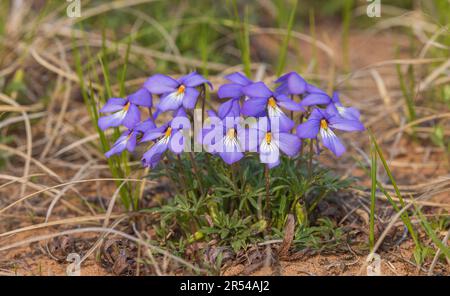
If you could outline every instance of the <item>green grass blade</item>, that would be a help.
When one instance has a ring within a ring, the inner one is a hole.
[[[240,48],[242,62],[244,66],[244,72],[249,78],[251,75],[251,67],[250,46],[249,27],[248,14],[249,16],[248,10],[248,6],[245,7],[244,21],[241,20],[238,9],[236,0],[232,0],[231,3],[235,21],[239,30],[238,34],[239,38],[237,39],[239,48]]]
[[[405,80],[404,76],[401,70],[400,64],[397,64],[396,67],[398,77],[400,85],[401,90],[407,107],[408,113],[408,122],[414,121],[416,119],[416,115],[415,108],[412,95],[413,95],[413,93],[409,91],[408,91]]]
[[[309,28],[310,34],[313,40],[312,47],[312,52],[313,72],[317,71],[318,54],[316,42],[317,38],[316,34],[315,15],[314,8],[309,9]]]
[[[433,242],[441,251],[448,258],[450,258],[450,248],[442,243],[442,242],[437,236],[431,226],[426,219],[419,208],[415,205],[414,205],[418,216],[424,229],[427,234],[432,240]]]
[[[344,0],[344,5],[342,13],[343,20],[342,23],[342,41],[343,59],[344,67],[347,71],[349,68],[349,33],[352,15],[351,16],[353,5],[353,0]]]
[[[122,70],[119,76],[120,93],[120,97],[126,97],[125,91],[125,87],[126,75],[128,66],[130,49],[133,38],[130,36],[127,42],[127,47],[125,55],[125,58]],[[121,166],[124,171],[123,176],[129,176],[131,172],[129,162],[129,154],[126,150],[121,153],[120,158]],[[127,182],[124,187],[129,194],[130,192],[130,198],[133,199],[132,204],[136,210],[138,205],[139,191],[138,190],[134,191],[131,184]]]
[[[242,39],[243,49],[243,56],[242,56],[245,72],[245,73],[249,78],[251,75],[251,66],[250,45],[249,23],[248,16],[249,16],[248,7],[246,7],[245,10],[245,17],[243,27],[243,35]]]
[[[405,205],[403,198],[394,178],[390,169],[385,159],[384,155],[371,131],[369,130],[371,141],[378,155],[378,156],[381,161],[386,172],[393,186],[400,203],[403,208]],[[401,216],[404,223],[410,233],[412,238],[417,246],[420,246],[420,242],[416,233],[413,227],[407,212],[404,212]],[[383,187],[381,183],[377,182],[377,186],[379,186],[380,190],[383,192],[394,207],[394,208],[398,213],[399,209],[397,206],[394,206],[395,203],[390,196],[391,195],[386,195],[387,191]]]
[[[107,59],[106,61],[105,55],[102,59],[102,57],[99,57],[99,61],[101,65],[104,81],[104,85],[106,92],[107,97],[110,98],[112,97],[112,92],[110,80],[110,75],[107,64]]]
[[[206,23],[201,26],[201,33],[200,37],[199,46],[202,63],[202,73],[204,76],[208,76],[209,72],[207,67],[209,51],[209,27]]]
[[[125,85],[127,69],[129,60],[129,56],[132,40],[131,35],[127,43],[127,47],[125,55],[125,59],[123,67],[119,77],[120,89],[119,93],[121,97],[124,97],[125,95]]]
[[[279,76],[282,74],[285,67],[286,62],[287,52],[291,35],[291,32],[294,24],[296,12],[297,8],[298,0],[295,0],[294,4],[291,11],[287,28],[287,33],[283,41],[283,43],[280,52],[278,62],[277,72],[277,76]]]
[[[384,155],[377,142],[373,134],[370,132],[371,139],[374,146],[382,163],[385,170],[390,180],[391,181],[397,196],[399,200],[402,207],[405,206],[404,200],[392,174],[392,173],[385,159]]]
[[[74,37],[74,54],[76,71],[80,81],[80,86],[83,98],[88,109],[92,123],[99,135],[101,149],[103,154],[111,148],[104,132],[99,128],[97,123],[99,119],[96,100],[94,100],[95,94],[91,85],[87,87],[84,83],[85,80],[83,70],[80,53]],[[125,174],[120,165],[121,163],[114,162],[113,158],[108,158],[107,160],[111,173],[114,178],[124,178]],[[112,95],[109,72],[103,58],[99,57],[99,61],[102,67],[104,79],[104,85],[108,96],[111,97]],[[124,185],[120,190],[121,199],[125,207],[129,210],[131,205],[130,196],[130,192]],[[102,103],[106,101],[103,93],[102,92],[98,94],[100,103]],[[119,130],[115,129],[114,137],[117,138],[120,134]],[[106,47],[103,47],[103,57],[106,57]],[[120,186],[120,181],[116,181],[116,185]],[[92,61],[92,57],[88,56],[89,61]],[[94,63],[88,63],[90,68]]]
[[[373,144],[371,144],[371,193],[370,216],[370,221],[369,238],[369,242],[370,250],[372,251],[374,247],[375,241],[375,235],[374,237],[375,229],[375,207],[376,199],[377,177],[377,154],[375,148]]]

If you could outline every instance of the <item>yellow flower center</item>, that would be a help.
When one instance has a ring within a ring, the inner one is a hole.
[[[226,134],[227,134],[227,137],[231,138],[235,138],[236,134],[236,130],[234,128],[230,128],[230,130],[229,128]]]
[[[124,111],[127,111],[128,110],[130,106],[130,102],[127,102],[125,106],[123,108]]]
[[[168,127],[165,132],[164,138],[165,137],[167,138],[170,137],[172,130],[172,128],[170,127]]]
[[[268,106],[269,106],[273,108],[275,108],[277,106],[276,101],[273,97],[270,97],[268,101]]]
[[[321,119],[320,124],[320,125],[322,129],[326,129],[328,128],[328,124],[326,120],[325,119]]]
[[[267,132],[265,136],[266,140],[266,141],[269,145],[271,143],[272,135],[271,137],[271,132]]]
[[[183,94],[185,92],[185,88],[187,88],[183,85],[180,85],[177,91],[177,94]]]

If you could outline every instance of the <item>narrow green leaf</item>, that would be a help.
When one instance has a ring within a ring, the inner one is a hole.
[[[432,240],[433,242],[441,251],[448,258],[450,258],[450,248],[442,243],[442,242],[437,236],[431,226],[428,222],[426,218],[422,213],[420,209],[415,205],[414,205],[422,225],[427,234]]]
[[[295,0],[294,3],[293,7],[292,7],[287,28],[287,33],[283,41],[282,47],[281,47],[279,55],[277,71],[277,76],[280,76],[283,72],[285,67],[288,48],[291,35],[291,32],[294,24],[296,12],[297,8],[298,0]]]
[[[391,171],[379,146],[374,136],[369,129],[370,138],[371,136],[371,141],[374,146],[379,158],[380,159],[387,174],[393,186],[397,196],[402,207],[406,207],[402,196],[394,178]],[[416,233],[413,228],[412,224],[407,213],[405,211],[402,215],[403,219],[402,219],[409,231],[416,245],[416,246],[420,246],[420,242]],[[383,189],[382,192],[384,193],[386,192],[382,186],[378,188]],[[377,185],[381,185],[381,183],[377,182]]]
[[[371,193],[370,216],[370,221],[369,242],[370,250],[373,250],[375,242],[375,236],[374,238],[375,228],[374,230],[375,222],[375,207],[376,199],[377,177],[377,156],[375,148],[373,144],[371,142]]]

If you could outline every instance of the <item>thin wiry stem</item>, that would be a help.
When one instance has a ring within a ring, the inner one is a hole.
[[[304,143],[303,139],[300,139],[301,144],[300,149],[299,157],[297,161],[297,168],[299,169],[303,158],[304,150]],[[304,118],[304,113],[302,113],[299,118],[299,124],[301,124],[303,122]]]
[[[149,117],[152,119],[154,119],[153,116],[152,108],[150,107],[148,107]]]
[[[294,113],[291,109],[290,114],[290,119],[294,121]],[[294,95],[292,95],[290,96],[292,101],[294,101]]]
[[[238,170],[237,165],[239,163],[233,163],[231,166],[231,177],[234,187],[235,191],[239,196],[240,194],[240,190],[237,184],[237,180],[236,175]]]
[[[371,189],[371,194],[370,215],[369,236],[369,240],[370,250],[372,251],[374,247],[375,241],[375,234],[374,236],[375,228],[375,205],[376,199],[377,177],[377,156],[375,148],[373,144],[371,142],[371,150],[370,148],[371,156],[371,182],[372,180]]]
[[[240,167],[239,162],[236,162],[231,165],[231,178],[234,188],[235,193],[240,201],[242,194],[242,189],[243,179],[242,174],[240,171]],[[230,199],[231,204],[230,208],[230,212],[232,213],[234,209],[235,203]],[[238,180],[237,176],[238,172],[240,175],[240,179]],[[240,186],[238,186],[238,182],[241,182]]]
[[[240,183],[240,191],[243,192],[241,191],[245,190],[244,185],[244,177],[241,166],[239,162],[236,163],[236,168],[239,173]]]
[[[168,167],[169,158],[169,154],[167,154],[167,158],[162,160],[161,163],[163,166],[166,173],[167,179],[168,177],[171,182],[171,183],[175,184],[175,180],[171,177],[170,172],[169,165]],[[178,189],[177,187],[177,191],[179,191]]]
[[[205,115],[203,114],[205,114],[206,92],[206,88],[204,84],[203,84],[201,88],[201,91],[200,95],[202,99],[202,104],[201,109],[202,107],[202,114],[201,112],[202,118],[201,117],[202,126],[203,126]]]
[[[266,218],[268,221],[268,227],[266,228],[270,228],[271,214],[270,195],[270,176],[269,169],[268,165],[265,165],[264,171],[265,175],[265,179],[266,197],[266,202],[265,200],[266,206]]]
[[[205,191],[204,192],[202,181],[199,174],[198,166],[197,166],[195,158],[193,153],[192,151],[189,153],[188,154],[190,158],[194,173],[195,177],[196,176],[198,183],[200,192],[202,196],[204,195]]]
[[[181,180],[184,193],[186,197],[187,198],[188,198],[187,187],[187,180],[181,159],[180,155],[178,153],[177,155],[177,163],[179,167],[179,169],[182,173],[181,176]]]
[[[313,148],[313,143],[314,139],[310,139],[309,146],[310,150],[308,164],[308,177],[310,178],[312,175],[312,162],[314,151],[313,153],[314,146]]]
[[[204,191],[202,180],[199,174],[199,172],[195,157],[192,151],[188,153],[191,162],[195,177],[196,177],[201,195],[204,196],[205,194],[205,189]],[[206,89],[204,85],[202,85],[200,96],[202,101],[202,115],[201,113],[202,118],[201,121],[203,126],[204,115],[205,103],[205,99]],[[193,113],[191,119],[192,120],[194,120]]]

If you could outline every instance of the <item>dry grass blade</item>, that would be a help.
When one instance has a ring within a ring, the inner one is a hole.
[[[392,136],[409,128],[419,124],[425,122],[433,120],[440,119],[450,118],[450,113],[443,113],[441,114],[437,114],[418,119],[407,124],[401,127],[395,129],[385,134],[380,137],[380,142],[382,142],[392,137]]]
[[[435,79],[439,77],[439,75],[444,74],[444,76],[446,71],[450,66],[450,59],[448,59],[438,67],[423,80],[420,84],[418,89],[420,90],[418,91],[422,91],[427,89]]]
[[[55,157],[60,155],[66,152],[70,151],[79,146],[93,141],[99,139],[99,135],[100,134],[96,133],[80,139],[76,141],[71,144],[66,146],[54,154]],[[106,136],[112,135],[114,131],[112,130],[108,130],[104,132]]]
[[[91,232],[104,233],[112,234],[117,235],[153,250],[157,253],[162,254],[183,265],[197,272],[205,272],[205,270],[201,269],[186,261],[174,255],[159,247],[153,245],[145,241],[132,236],[126,233],[113,229],[106,228],[100,227],[87,227],[85,228],[81,228],[63,231],[56,233],[45,235],[38,236],[30,238],[4,246],[0,247],[0,252],[19,247],[27,245],[31,243],[36,242],[47,240],[60,236],[78,234]]]
[[[62,182],[62,179],[52,170],[46,166],[44,165],[39,161],[34,158],[29,157],[24,153],[16,149],[15,149],[3,144],[0,144],[0,150],[3,150],[15,155],[19,156],[25,159],[26,160],[30,159],[29,160],[48,174],[53,177],[57,180],[61,182]]]
[[[80,83],[79,79],[76,73],[63,70],[51,64],[41,57],[38,53],[35,48],[30,48],[30,52],[32,56],[40,65],[44,67],[50,71],[55,73],[71,81],[78,83]],[[91,85],[92,88],[102,91],[103,87],[97,83],[91,82],[90,83],[84,82],[86,86],[87,85]]]
[[[442,251],[441,248],[438,248],[428,271],[428,275],[433,275],[433,271],[437,263]],[[443,240],[442,239],[442,244],[447,247],[447,243],[450,237],[450,230],[448,230],[448,231]],[[447,263],[448,261],[450,258],[447,258]]]
[[[121,181],[125,180],[135,182],[151,182],[151,181],[144,179],[134,179],[112,178],[97,178],[95,179],[81,180],[77,180],[60,184],[43,189],[32,193],[22,197],[5,207],[1,209],[0,210],[0,214],[4,212],[22,202],[41,193],[57,188],[63,187],[66,186],[73,184],[78,184],[90,182],[105,181]]]
[[[6,118],[8,119],[3,120],[0,123],[0,129],[1,129],[13,124],[24,121],[25,119],[25,118],[22,114],[21,116]],[[47,112],[39,112],[37,113],[29,114],[28,117],[30,120],[35,119],[41,118],[46,116]]]
[[[9,105],[0,105],[0,112],[26,112],[41,111],[43,106],[42,104],[38,103],[33,105],[27,106],[23,106],[17,105],[13,106]],[[5,98],[6,97],[2,94],[0,94],[1,97]]]
[[[45,218],[45,222],[49,222],[48,221],[51,215],[53,209],[56,204],[66,191],[70,189],[73,184],[63,188],[58,195],[54,197],[52,201],[47,210],[46,216]],[[88,162],[81,168],[80,169],[70,181],[74,181],[78,180],[83,177],[83,175],[88,168],[92,165],[92,162]],[[93,211],[92,208],[91,211]]]
[[[136,9],[129,9],[130,12],[137,17],[143,20],[153,27],[156,28],[161,35],[167,43],[169,48],[170,48],[175,56],[175,59],[178,65],[178,67],[181,73],[186,73],[187,71],[186,65],[182,61],[182,56],[180,51],[176,44],[175,40],[165,28],[157,21],[153,18]]]
[[[57,118],[56,122],[51,133],[47,140],[47,142],[41,153],[40,159],[44,159],[48,153],[59,133],[62,127],[64,118],[65,117],[70,100],[70,96],[72,89],[72,85],[70,81],[67,80],[64,94],[62,99],[62,103],[58,104],[60,108]],[[68,64],[65,52],[62,46],[60,40],[56,43],[60,52],[61,60],[64,67],[66,71],[70,71],[70,67]],[[57,102],[57,100],[52,100],[52,102]],[[51,112],[48,113],[51,114]]]
[[[0,233],[0,237],[5,237],[25,232],[37,230],[39,229],[62,225],[79,224],[86,223],[84,222],[99,221],[104,220],[106,217],[105,213],[100,215],[69,218],[63,219],[42,223],[32,225],[20,228],[15,229],[4,233]],[[114,214],[109,216],[109,218],[113,218],[118,219],[123,218],[127,214]]]
[[[17,182],[27,182],[26,180],[30,179],[29,178],[41,176],[45,176],[45,174],[32,174],[21,178],[11,177],[14,179],[4,184],[0,185],[0,189],[1,189]],[[5,175],[0,175],[0,178],[4,178]],[[10,177],[12,176],[7,176]]]
[[[449,25],[445,26],[436,31],[428,40],[420,52],[419,57],[421,58],[425,57],[428,51],[431,47],[432,46],[439,46],[439,44],[435,42],[436,39],[444,33],[447,33],[448,35]]]
[[[409,202],[396,213],[391,219],[389,223],[384,230],[377,241],[373,249],[369,254],[367,257],[367,262],[370,262],[372,259],[374,254],[379,248],[391,229],[395,225],[396,221],[400,218],[402,214],[406,211],[418,201],[422,199],[428,199],[437,194],[439,194],[443,192],[449,192],[450,190],[450,189],[442,190],[441,189],[446,185],[442,185],[434,188],[429,192],[423,194],[413,201]]]
[[[101,233],[100,237],[97,240],[94,244],[86,253],[80,260],[80,264],[81,264],[91,256],[95,251],[98,248],[102,245],[105,239],[110,233],[111,232],[106,232],[108,233]],[[114,221],[108,229],[114,229],[122,222],[128,217],[124,216],[123,216],[118,219]],[[109,215],[105,215],[105,216],[108,220],[108,222],[111,215],[110,213]],[[105,218],[103,225],[104,225],[109,223],[105,223],[106,219]],[[102,227],[106,228],[108,227],[104,226]]]
[[[282,257],[287,255],[292,243],[294,237],[295,231],[295,219],[293,215],[289,214],[287,218],[284,230],[284,236],[282,245],[280,247],[279,252],[279,256]]]
[[[450,203],[446,203],[427,201],[415,201],[415,203],[419,205],[433,207],[450,209]],[[370,197],[370,193],[360,190],[356,189],[352,189],[353,192],[359,196],[366,198],[366,197]],[[388,201],[388,200],[385,195],[381,193],[377,193],[376,195],[377,199],[383,200],[384,201]],[[399,198],[395,197],[395,192],[389,192],[393,201],[399,202]],[[404,202],[410,203],[413,201],[409,198],[404,198]]]
[[[25,177],[29,175],[30,165],[32,153],[32,148],[33,144],[31,126],[30,120],[27,113],[25,111],[21,111],[22,115],[24,119],[26,134],[26,145],[27,151],[26,158],[23,175]],[[16,107],[20,107],[20,106],[17,102],[3,94],[0,95],[0,100],[1,100],[11,105]],[[27,185],[26,181],[21,187],[20,195],[24,194],[26,190],[26,183]]]
[[[379,92],[381,97],[382,98],[385,105],[386,109],[392,109],[392,100],[391,98],[384,82],[378,71],[374,69],[371,69],[370,72],[376,83]],[[394,113],[390,113],[390,115],[396,124],[400,124],[400,119],[398,114],[393,112]]]

